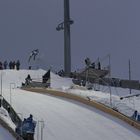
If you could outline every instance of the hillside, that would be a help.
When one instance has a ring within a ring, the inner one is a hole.
[[[36,130],[35,139],[36,140],[41,137],[41,127],[43,130],[43,139],[52,140],[56,139],[59,140],[86,140],[100,139],[109,140],[126,140],[124,139],[131,140],[139,140],[140,135],[139,131],[120,120],[98,110],[78,102],[66,99],[58,98],[53,96],[34,93],[22,90],[16,87],[20,87],[22,82],[24,82],[26,75],[30,74],[32,78],[39,78],[47,71],[41,70],[23,70],[17,71],[11,70],[4,70],[2,76],[2,80],[3,84],[2,93],[5,98],[10,102],[10,96],[11,98],[11,105],[15,108],[16,112],[20,115],[22,119],[29,116],[29,114],[33,114],[34,118],[37,122],[37,126]],[[79,94],[82,96],[89,96],[96,97],[96,99],[105,101],[105,97],[107,98],[109,97],[107,92],[95,91],[89,91],[72,89],[66,88],[59,82],[59,87],[57,84],[57,89],[65,91],[69,91],[74,94]],[[11,86],[11,93],[10,90],[10,84]],[[65,78],[65,83],[67,80]],[[16,85],[15,87],[14,89],[14,85]]]

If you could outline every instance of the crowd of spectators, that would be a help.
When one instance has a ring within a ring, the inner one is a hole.
[[[8,69],[9,66],[9,69],[14,69],[19,70],[20,68],[20,61],[19,60],[15,61],[11,61],[8,63],[6,59],[4,62],[1,62],[0,60],[0,70],[7,69]]]

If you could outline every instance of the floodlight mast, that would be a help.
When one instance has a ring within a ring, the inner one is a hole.
[[[70,40],[70,26],[69,22],[70,20],[69,5],[69,0],[64,0],[64,59],[65,57],[64,62],[64,68],[65,68],[64,70],[67,76],[68,75],[69,75],[71,71],[71,55]]]
[[[57,31],[64,30],[64,71],[66,76],[70,76],[69,75],[71,71],[71,51],[70,36],[70,25],[74,23],[73,22],[70,18],[70,11],[69,4],[69,0],[64,0],[64,22],[63,22],[58,25],[56,29]]]

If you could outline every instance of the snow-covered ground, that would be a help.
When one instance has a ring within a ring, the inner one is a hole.
[[[5,110],[2,106],[0,109],[0,117],[3,121],[7,122],[8,125],[14,130],[15,130],[15,125],[12,121],[7,111],[8,110]]]
[[[8,125],[13,129],[15,129],[15,125],[14,124],[11,120],[7,111],[2,107],[0,109],[0,119],[1,119],[6,122],[7,122]],[[7,138],[7,140],[11,140],[15,140],[15,138],[4,128],[0,125],[0,140],[6,140],[5,138]]]
[[[2,72],[2,86],[3,84],[2,92],[3,96],[9,101],[22,118],[27,117],[32,113],[34,117],[38,124],[36,130],[35,140],[40,140],[41,136],[41,127],[43,130],[43,140],[55,140],[53,139],[62,140],[94,140],[92,139],[101,140],[113,140],[111,139],[118,140],[139,140],[140,136],[139,131],[120,120],[98,110],[94,108],[75,101],[70,100],[56,97],[48,95],[39,94],[21,90],[18,88],[12,88],[15,87],[20,87],[22,82],[24,82],[26,75],[30,74],[32,78],[39,78],[47,71],[39,70],[22,70],[18,71],[14,70],[7,70]],[[107,102],[109,101],[109,92],[94,91],[90,91],[75,89],[70,89],[71,85],[70,78],[69,81],[70,88],[67,83],[66,88],[59,78],[60,81],[55,84],[58,90],[62,90],[73,94],[77,94],[81,96],[87,96],[98,101]],[[113,102],[115,99],[119,100],[120,88],[118,91],[118,95],[115,95],[112,90]],[[129,106],[132,108],[129,102],[122,100],[122,105]],[[62,79],[63,82],[67,82],[67,79]],[[136,106],[137,102],[135,102],[135,107],[140,108]],[[10,140],[5,138],[4,140]]]
[[[72,90],[74,89],[68,89],[67,92],[70,93],[80,95],[78,96],[88,97],[92,100],[94,100],[98,102],[100,102],[108,106],[112,106],[111,107],[116,109],[120,112],[128,116],[133,116],[131,115],[135,112],[133,111],[136,110],[140,113],[140,96],[138,97],[135,96],[130,98],[125,98],[122,100],[120,100],[120,97],[125,96],[129,94],[129,89],[115,88],[112,87],[111,90],[111,94],[109,93],[108,87],[102,87],[104,88],[108,90],[108,91],[104,92],[100,91],[96,91],[92,90],[87,91],[76,89]],[[135,91],[132,92],[137,93],[139,93],[140,95],[140,91],[133,90]]]
[[[120,100],[120,97],[124,97],[131,94],[129,94],[129,89],[127,89],[112,87],[103,86],[96,84],[97,85],[93,85],[95,89],[98,89],[98,91],[92,90],[85,90],[85,87],[77,86],[73,85],[69,78],[64,78],[54,75],[56,74],[51,73],[52,81],[52,88],[54,88],[57,90],[63,91],[67,93],[75,94],[86,98],[87,97],[91,99],[91,100],[95,100],[113,108],[117,109],[122,113],[128,116],[133,116],[131,115],[135,112],[133,111],[136,110],[140,113],[140,96],[136,97],[136,96],[129,98],[125,98],[122,100]],[[132,90],[132,94],[140,94],[140,90]],[[65,83],[65,87],[64,85],[63,83]],[[59,82],[54,82],[57,81]]]
[[[0,125],[0,140],[15,140],[15,138],[5,129]]]

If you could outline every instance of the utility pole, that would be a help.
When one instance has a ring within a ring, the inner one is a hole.
[[[109,67],[108,65],[109,74],[108,75],[111,82],[111,55],[109,54],[106,56],[108,57],[108,61],[109,65],[108,63]],[[111,83],[110,81],[108,85],[110,96],[110,105],[112,109],[113,104],[112,103],[112,94],[111,87],[110,83]]]
[[[108,74],[110,81],[111,79],[111,56],[112,55],[108,54],[108,61],[109,65],[108,63],[109,67],[108,71],[109,69],[109,76]],[[112,94],[110,82],[109,81],[108,88],[109,86],[110,99],[110,105],[112,108],[113,103],[112,105]]]
[[[129,82],[131,79],[131,63],[129,58]],[[131,88],[129,90],[131,95],[132,90],[131,92]]]
[[[71,51],[70,36],[70,25],[73,24],[73,20],[70,19],[70,11],[69,4],[69,0],[64,0],[64,22],[63,22],[58,25],[56,29],[57,31],[64,30],[64,71],[66,75],[66,76],[70,76],[69,75],[71,71]]]

